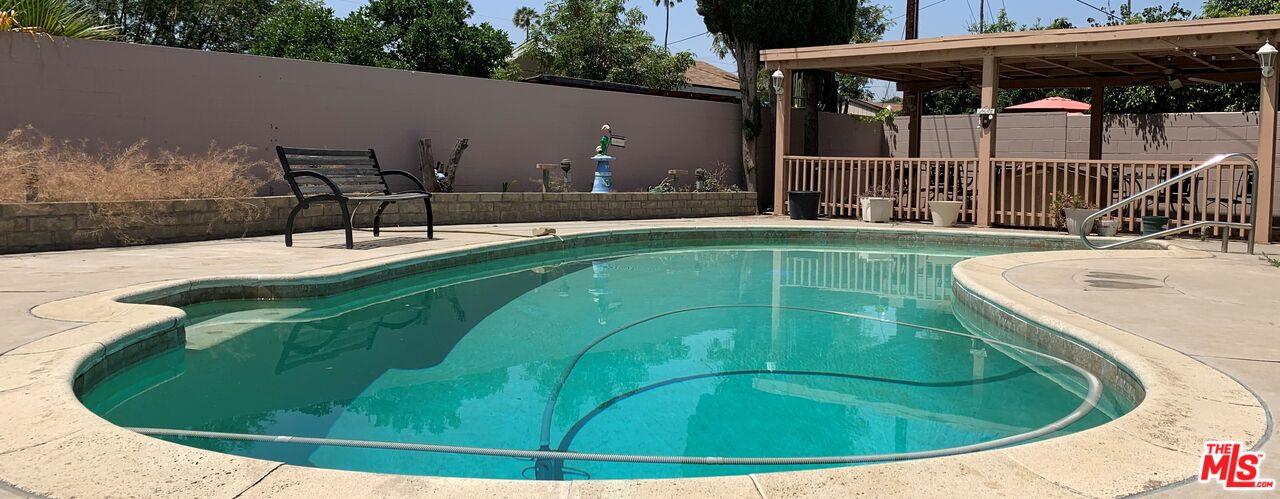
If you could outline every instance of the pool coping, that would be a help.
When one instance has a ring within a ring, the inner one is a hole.
[[[984,495],[1113,496],[1144,492],[1184,480],[1198,469],[1199,449],[1204,440],[1233,438],[1253,445],[1266,437],[1266,413],[1259,400],[1233,379],[1178,352],[1051,304],[1010,284],[1002,274],[1018,266],[1063,258],[1117,258],[1203,254],[1175,247],[1107,253],[1067,251],[1008,254],[975,258],[958,264],[953,272],[957,290],[996,306],[991,309],[1025,319],[1121,362],[1146,390],[1143,402],[1121,419],[1089,430],[1026,445],[952,457],[854,467],[705,478],[568,482],[544,482],[389,475],[303,467],[195,449],[136,434],[99,418],[81,405],[74,392],[77,379],[84,380],[84,366],[126,365],[134,359],[113,354],[146,339],[162,350],[179,339],[182,312],[169,306],[133,303],[177,290],[191,292],[235,285],[245,292],[282,282],[319,287],[407,267],[416,262],[507,247],[532,248],[548,240],[479,243],[442,252],[425,251],[336,266],[293,276],[246,275],[174,280],[127,287],[44,304],[31,311],[42,318],[85,323],[79,327],[32,342],[0,356],[0,444],[0,478],[28,491],[52,496],[77,495],[253,496],[380,495],[594,496],[617,495],[654,496],[689,494],[721,497],[831,495],[873,490],[882,495],[914,495],[979,489]],[[1001,238],[1065,243],[1069,238],[972,230],[956,232],[914,228],[820,228],[807,231],[865,232],[877,241],[923,239],[975,245]],[[664,228],[586,231],[563,239],[584,241],[609,235],[744,230],[756,232],[807,230],[794,227],[726,226],[707,228]]]

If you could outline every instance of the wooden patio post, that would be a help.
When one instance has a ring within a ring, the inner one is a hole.
[[[1099,83],[1095,82],[1092,88],[1092,93],[1090,115],[1089,159],[1094,160],[1098,160],[1102,159],[1102,155],[1103,143],[1102,138],[1104,121],[1105,105],[1104,101],[1105,91],[1105,87]]]
[[[980,227],[988,227],[992,225],[993,217],[993,189],[998,187],[994,185],[993,164],[992,160],[995,150],[998,118],[993,116],[989,125],[982,128],[979,142],[976,196],[976,225]],[[999,89],[999,68],[996,57],[989,53],[983,57],[983,73],[981,95],[981,107],[991,109],[996,109]]]
[[[1255,179],[1257,183],[1257,211],[1258,215],[1257,232],[1254,237],[1256,242],[1266,243],[1270,241],[1272,226],[1276,161],[1277,119],[1277,83],[1280,79],[1280,74],[1262,79],[1259,120],[1259,138],[1257,158],[1259,169],[1259,178]]]
[[[776,117],[775,138],[775,168],[774,191],[774,216],[781,216],[786,214],[787,186],[786,181],[785,156],[790,153],[791,131],[791,107],[793,80],[793,71],[783,67],[782,92],[775,95],[775,113]]]

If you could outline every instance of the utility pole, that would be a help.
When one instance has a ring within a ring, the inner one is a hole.
[[[923,101],[924,93],[919,91],[906,91],[903,95],[903,102],[904,110],[908,115],[908,158],[920,158],[921,150],[922,122]],[[919,35],[919,0],[907,0],[906,23],[904,37],[907,40],[917,39]]]
[[[985,0],[979,0],[980,7],[979,8],[979,24],[978,22],[979,30],[979,34],[985,33]]]

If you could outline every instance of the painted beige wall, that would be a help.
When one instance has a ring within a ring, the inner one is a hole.
[[[29,35],[0,34],[0,131],[31,124],[55,138],[128,143],[146,137],[156,146],[203,152],[212,140],[222,145],[245,144],[258,148],[257,155],[273,161],[275,144],[306,147],[375,148],[386,168],[416,169],[416,140],[425,137],[435,142],[437,160],[446,159],[458,137],[471,138],[458,179],[459,191],[497,191],[503,181],[516,180],[514,190],[537,190],[535,163],[557,163],[564,157],[574,161],[574,188],[589,191],[594,165],[590,160],[604,122],[628,138],[627,148],[615,151],[614,179],[618,190],[635,191],[660,182],[668,169],[729,168],[735,181],[741,166],[739,109],[737,104],[640,95],[243,55],[98,41],[32,39]]]

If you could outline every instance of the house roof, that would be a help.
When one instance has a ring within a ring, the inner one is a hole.
[[[685,75],[687,80],[690,85],[723,89],[735,91],[740,91],[738,76],[734,74],[719,68],[709,63],[702,61],[695,61],[694,65],[687,70]]]
[[[1280,16],[1271,15],[1087,28],[999,33],[871,43],[763,50],[760,58],[772,68],[823,69],[897,82],[903,90],[929,90],[943,88],[965,88],[981,81],[984,58],[997,60],[1001,88],[1040,88],[1166,84],[1170,77],[1199,77],[1217,82],[1260,80],[1255,53],[1266,40],[1275,40],[1280,32]]]

